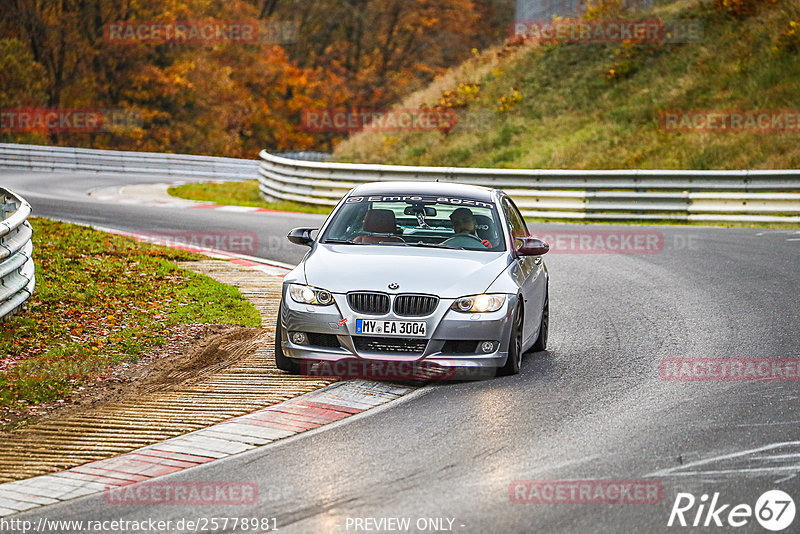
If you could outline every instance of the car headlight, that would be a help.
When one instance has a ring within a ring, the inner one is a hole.
[[[289,284],[289,293],[293,301],[303,304],[308,304],[326,306],[332,304],[334,301],[334,297],[329,291],[309,286],[294,284]]]
[[[451,309],[465,313],[471,313],[476,312],[480,313],[487,312],[493,312],[499,310],[504,304],[506,299],[506,295],[500,294],[482,294],[478,295],[466,296],[458,299],[452,304]]]

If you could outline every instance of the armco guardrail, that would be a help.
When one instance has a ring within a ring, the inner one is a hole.
[[[488,169],[482,168],[426,167],[296,161],[262,151],[259,181],[261,194],[267,200],[288,200],[317,205],[333,205],[351,188],[360,183],[378,181],[415,180],[465,183],[505,189],[512,196],[525,216],[552,219],[619,220],[661,220],[721,222],[800,222],[800,170],[701,171],[617,170],[601,171]]]
[[[31,211],[30,205],[22,198],[8,190],[0,188],[2,196],[2,204],[0,208],[0,270],[0,321],[12,315],[23,307],[34,291],[35,283],[35,268],[32,254],[33,248],[31,239],[32,235],[32,229],[27,219]]]
[[[70,172],[76,171],[112,173],[159,175],[180,178],[235,180],[255,179],[257,176],[258,160],[189,155],[89,149],[35,145],[10,144],[0,143],[0,168],[40,171]]]
[[[291,152],[288,158],[261,151],[261,161],[193,155],[149,153],[11,144],[0,144],[0,168],[40,171],[77,171],[158,175],[195,179],[244,180],[258,177],[262,194],[267,200],[288,200],[317,205],[334,205],[343,194],[358,183],[373,181],[409,180],[448,181],[502,188],[510,193],[526,216],[551,219],[727,221],[732,222],[800,222],[800,170],[736,171],[667,171],[645,170],[583,171],[563,170],[527,170],[346,164],[324,162],[325,153]]]

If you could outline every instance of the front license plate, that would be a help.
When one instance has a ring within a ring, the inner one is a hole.
[[[414,321],[390,321],[363,319],[356,319],[356,334],[369,334],[392,335],[411,337],[424,337],[426,334],[426,323]]]

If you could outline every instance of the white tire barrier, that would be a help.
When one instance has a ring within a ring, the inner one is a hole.
[[[32,229],[27,220],[31,212],[31,207],[23,198],[8,190],[0,188],[2,203],[0,207],[0,215],[3,219],[0,223],[0,321],[4,320],[20,310],[26,303],[33,293],[35,286],[35,267],[32,255],[33,250],[32,241]]]

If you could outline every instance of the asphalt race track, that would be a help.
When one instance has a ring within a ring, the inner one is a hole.
[[[285,239],[286,233],[293,227],[306,225],[311,226],[322,224],[326,216],[297,213],[267,213],[255,218],[254,214],[229,212],[216,213],[212,210],[172,210],[167,208],[99,201],[87,195],[89,192],[118,185],[168,182],[175,179],[165,176],[160,177],[107,175],[90,173],[84,174],[23,173],[0,170],[0,183],[23,196],[32,206],[32,215],[52,218],[132,232],[178,233],[185,232],[255,232],[259,235],[257,256],[295,264],[303,257],[304,250]]]
[[[14,516],[27,519],[172,520],[223,517],[275,518],[279,531],[333,533],[400,530],[374,528],[382,518],[410,518],[410,531],[426,531],[439,517],[439,531],[472,532],[767,532],[752,516],[744,527],[667,528],[678,492],[692,493],[699,503],[686,513],[688,523],[694,520],[702,494],[719,494],[718,503],[731,505],[719,516],[724,523],[733,505],[753,506],[764,491],[782,489],[800,503],[800,381],[795,380],[675,381],[662,379],[659,370],[664,358],[800,358],[800,231],[693,227],[532,225],[533,233],[650,231],[663,236],[663,249],[649,254],[596,254],[552,252],[546,258],[551,277],[551,323],[549,351],[526,355],[521,375],[485,381],[433,385],[379,409],[247,453],[163,477],[164,481],[221,481],[258,483],[258,503],[250,506],[123,506],[108,504],[100,494]],[[92,188],[147,182],[148,178],[102,175],[1,172],[0,182],[28,199],[36,215],[130,231],[255,231],[260,238],[257,256],[296,264],[306,250],[283,239],[290,227],[321,224],[322,216],[272,213],[233,213],[210,210],[173,209],[99,202],[85,195]],[[657,504],[512,503],[509,488],[514,481],[565,481],[657,481],[663,485],[663,499]],[[800,516],[786,532],[800,532]]]

